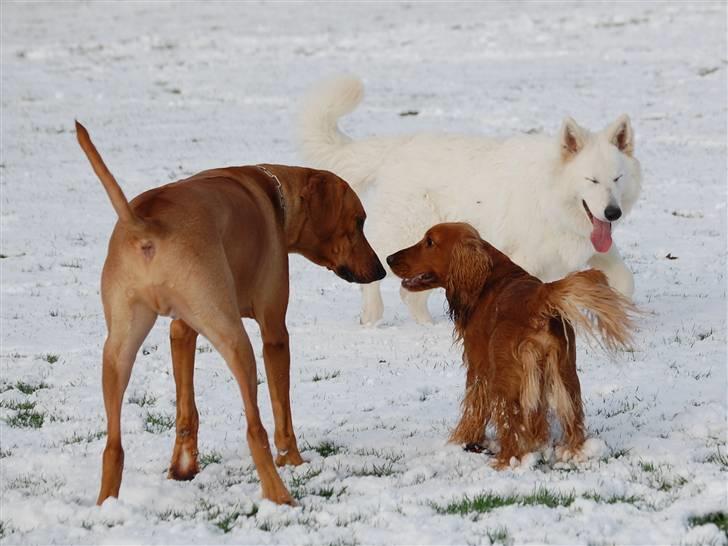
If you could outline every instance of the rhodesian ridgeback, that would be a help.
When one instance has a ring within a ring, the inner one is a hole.
[[[176,439],[168,476],[174,479],[190,479],[198,472],[197,453],[198,415],[194,398],[193,375],[197,334],[203,334],[223,357],[238,383],[244,404],[249,448],[261,481],[263,497],[278,503],[294,502],[278,474],[257,404],[257,377],[255,356],[240,317],[254,318],[259,324],[264,346],[263,353],[275,424],[276,465],[302,464],[293,429],[289,395],[289,338],[285,320],[289,295],[288,253],[299,253],[350,282],[367,283],[383,279],[385,270],[362,232],[366,215],[359,199],[345,181],[330,172],[297,167],[266,165],[214,169],[144,192],[129,202],[103,161],[84,127],[76,123],[78,141],[105,189],[118,216],[102,272],[101,293],[108,334],[103,350],[103,391],[108,431],[98,503],[119,493],[124,459],[120,426],[122,401],[138,350],[159,315],[171,317],[171,348],[177,400]]]

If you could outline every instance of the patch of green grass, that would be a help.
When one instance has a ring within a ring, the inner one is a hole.
[[[691,527],[709,524],[715,524],[728,538],[728,513],[724,512],[712,512],[714,513],[709,513],[702,516],[693,516],[688,519],[688,523]]]
[[[299,488],[315,477],[321,474],[322,469],[313,468],[309,468],[304,472],[300,474],[296,473],[291,477],[291,481],[290,483],[292,488]]]
[[[41,359],[51,364],[55,363],[60,359],[60,355],[50,353],[46,353],[46,354],[41,355]]]
[[[30,395],[41,389],[49,388],[49,386],[42,381],[40,383],[34,384],[26,383],[19,380],[13,387],[18,390],[23,394]]]
[[[322,487],[324,488],[320,488],[311,494],[318,496],[328,499],[335,495],[335,491],[333,487]]]
[[[227,534],[235,527],[235,524],[240,516],[247,517],[251,517],[258,513],[258,506],[253,504],[252,509],[245,513],[237,509],[221,516],[214,522],[217,527]]]
[[[145,418],[145,430],[148,432],[158,434],[163,433],[171,429],[175,426],[175,417],[158,412],[148,412]]]
[[[629,496],[621,495],[613,495],[605,497],[595,491],[583,494],[583,497],[594,501],[595,502],[605,504],[635,504],[643,500],[642,498],[634,495]]]
[[[145,393],[141,394],[135,393],[129,397],[128,402],[131,404],[137,405],[141,407],[151,406],[157,403],[157,399],[155,396]]]
[[[7,424],[11,427],[16,428],[41,428],[45,420],[45,413],[37,412],[32,409],[25,409],[19,411],[14,415],[6,420]]]
[[[359,477],[375,476],[376,477],[386,477],[395,474],[394,463],[389,461],[381,465],[373,464],[371,466],[366,465],[361,469],[353,471],[352,475]]]
[[[2,520],[0,520],[0,539],[4,538],[10,534],[14,533],[11,527],[10,524]]]
[[[331,542],[327,543],[327,546],[359,546],[360,543],[358,541],[355,537],[340,537],[335,540]]]
[[[206,520],[211,522],[225,533],[230,532],[235,526],[236,522],[240,516],[249,517],[253,517],[258,511],[258,506],[254,504],[246,511],[241,510],[237,504],[230,507],[225,511],[218,505],[204,499],[198,500],[198,509],[196,513],[202,512],[203,516]]]
[[[0,403],[0,408],[10,409],[15,411],[32,410],[36,407],[36,402],[28,401],[6,400],[2,400]]]
[[[90,431],[85,434],[83,434],[76,432],[71,436],[67,438],[62,441],[63,445],[69,445],[81,443],[90,443],[94,441],[98,440],[107,435],[105,431],[90,432]]]
[[[712,454],[706,458],[706,462],[710,462],[721,466],[723,470],[728,470],[728,455],[720,453],[720,447],[717,447],[716,453]]]
[[[48,477],[42,474],[22,474],[11,480],[5,482],[6,489],[28,489],[32,490],[34,496],[42,494],[46,492],[56,490],[64,484],[64,481],[55,477]]]
[[[201,469],[203,469],[211,464],[218,464],[222,462],[222,454],[216,451],[212,451],[199,455],[199,464]]]
[[[646,472],[654,472],[656,468],[654,464],[651,462],[640,461],[639,464],[642,469]]]
[[[433,509],[442,514],[456,514],[463,515],[474,512],[479,513],[486,513],[505,506],[516,505],[526,506],[541,505],[551,508],[571,505],[575,499],[574,493],[564,494],[551,492],[544,488],[540,488],[527,495],[511,495],[503,496],[490,493],[484,493],[471,498],[467,495],[460,500],[450,502],[445,506],[433,504]]]
[[[296,473],[291,477],[290,484],[290,491],[292,496],[297,499],[300,499],[307,494],[306,485],[310,480],[321,474],[322,469],[310,468],[301,474]]]
[[[164,511],[157,514],[157,517],[162,521],[170,521],[176,519],[184,518],[188,517],[188,514],[177,510],[169,509]]]
[[[322,372],[321,374],[317,373],[312,377],[311,381],[316,382],[333,379],[339,377],[341,373],[340,369],[329,372]]]
[[[509,539],[509,533],[506,527],[500,527],[495,529],[486,531],[486,535],[487,535],[489,539],[491,544],[505,544]]]
[[[608,458],[620,459],[621,458],[626,456],[630,453],[631,449],[632,448],[620,448],[612,451]]]
[[[319,488],[311,492],[312,495],[318,496],[326,499],[330,499],[334,497],[338,498],[343,494],[344,494],[347,488],[343,487],[337,491],[333,487],[329,486]]]
[[[342,447],[329,440],[325,440],[314,446],[312,445],[307,446],[307,447],[316,451],[320,455],[325,458],[340,453],[342,449]]]

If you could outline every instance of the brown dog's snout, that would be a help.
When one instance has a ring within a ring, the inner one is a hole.
[[[371,264],[368,273],[358,280],[356,282],[364,284],[381,280],[386,276],[386,271],[378,257],[373,252]]]
[[[386,275],[386,271],[378,257],[373,251],[365,267],[357,268],[357,271],[345,265],[338,266],[335,271],[338,276],[348,282],[352,282],[362,284],[366,284],[383,279]]]
[[[376,259],[376,263],[373,281],[378,281],[382,279],[386,276],[386,271],[383,266],[381,262],[377,257]]]

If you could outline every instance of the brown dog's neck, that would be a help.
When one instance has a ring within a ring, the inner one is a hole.
[[[258,166],[268,177],[278,196],[279,204],[283,217],[283,228],[288,252],[295,252],[299,240],[307,219],[305,214],[301,214],[302,204],[298,189],[299,184],[290,182],[292,178],[297,181],[301,176],[308,176],[301,173],[305,169],[265,164]]]

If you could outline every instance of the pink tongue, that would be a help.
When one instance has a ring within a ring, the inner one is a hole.
[[[590,237],[593,245],[596,250],[601,253],[607,252],[610,248],[612,243],[611,232],[611,223],[601,221],[594,217],[592,218],[593,230]]]

